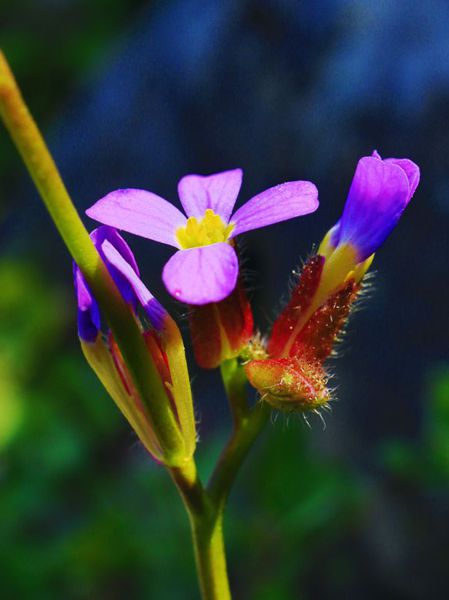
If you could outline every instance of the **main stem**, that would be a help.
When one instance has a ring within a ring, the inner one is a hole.
[[[235,361],[228,361],[222,368],[222,376],[233,416],[234,430],[218,461],[207,488],[204,488],[199,479],[193,461],[184,468],[170,469],[170,473],[182,497],[189,516],[192,533],[197,571],[203,600],[230,600],[231,596],[228,579],[223,532],[223,518],[227,497],[240,467],[257,437],[267,422],[270,412],[268,405],[259,403],[250,411],[246,399],[246,380],[242,367]]]
[[[170,469],[170,473],[180,493],[189,517],[191,528],[198,579],[203,600],[230,600],[231,598],[228,578],[222,525],[223,517],[222,507],[213,502],[201,483],[196,471],[195,464],[193,460],[186,467]]]
[[[231,596],[228,577],[223,532],[223,514],[220,510],[210,522],[201,519],[191,518],[192,535],[194,547],[197,570],[203,600],[230,600]]]
[[[112,330],[127,364],[140,395],[147,407],[160,443],[164,449],[166,461],[176,465],[179,454],[183,455],[184,451],[173,413],[168,403],[160,400],[165,397],[164,387],[153,363],[149,358],[147,347],[134,318],[125,301],[120,294],[91,240],[74,206],[46,144],[24,101],[4,55],[0,50],[0,117],[3,121],[25,163],[30,174],[53,221],[73,258],[83,273],[97,300]]]

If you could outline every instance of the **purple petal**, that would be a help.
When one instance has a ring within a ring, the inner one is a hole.
[[[334,248],[338,245],[340,238],[340,233],[341,221],[339,220],[332,228],[330,232],[330,243]]]
[[[165,266],[163,272],[163,280],[170,294],[180,301],[193,305],[202,305],[223,300],[233,291],[236,285],[238,273],[238,260],[234,248],[225,242],[216,244],[179,251],[172,256]]]
[[[359,162],[351,186],[340,224],[339,233],[339,243],[350,243],[357,249],[359,261],[364,260],[374,252],[384,241],[395,226],[410,198],[410,191],[409,180],[404,169],[391,162],[380,160],[376,157],[363,157]]]
[[[395,164],[401,167],[405,173],[408,179],[410,188],[410,200],[414,193],[419,183],[420,177],[420,169],[414,162],[409,159],[388,158],[383,161],[387,163]],[[372,156],[382,161],[381,155],[374,149]]]
[[[231,218],[231,222],[235,223],[235,228],[232,233],[232,237],[241,233],[310,213],[316,210],[318,206],[318,191],[313,183],[305,181],[296,181],[277,185],[257,195],[244,204]]]
[[[134,269],[111,243],[107,238],[102,244],[101,249],[103,254],[106,259],[108,266],[112,266],[115,269],[126,279],[146,313],[153,327],[159,330],[162,326],[166,311],[162,306],[153,296],[143,283]]]
[[[144,190],[130,189],[122,189],[110,193],[98,201],[85,212],[88,216],[106,225],[165,244],[180,247],[175,236],[176,229],[186,225],[186,218],[176,207],[157,195]]]
[[[187,175],[180,180],[178,186],[178,193],[187,216],[202,217],[207,209],[211,209],[217,214],[221,216],[225,223],[227,223],[231,214],[241,187],[243,173],[241,169],[235,169],[207,176],[195,175]]]
[[[127,243],[115,228],[107,226],[100,226],[91,232],[90,236],[97,249],[101,255],[101,248],[104,241],[107,240],[113,245],[122,256],[131,266],[135,272],[139,275],[139,269],[133,253]]]
[[[74,282],[77,299],[78,308],[77,312],[78,334],[81,340],[85,342],[95,342],[100,328],[100,316],[98,304],[92,295],[85,279],[76,263],[73,263],[73,270]]]
[[[408,159],[402,159],[388,158],[383,162],[399,165],[405,173],[408,179],[409,183],[409,200],[411,199],[419,183],[420,177],[420,170],[418,166],[412,161]]]
[[[133,254],[130,248],[126,242],[114,228],[107,226],[101,226],[90,233],[90,236],[96,247],[101,257],[105,263],[113,279],[125,301],[131,303],[135,309],[136,300],[136,296],[134,291],[128,280],[124,277],[120,271],[110,264],[103,251],[102,246],[106,239],[118,251],[126,262],[130,264],[131,268],[139,275],[139,270]]]

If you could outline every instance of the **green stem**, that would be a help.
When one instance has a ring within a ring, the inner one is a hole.
[[[240,418],[228,443],[225,447],[210,480],[207,490],[201,485],[193,461],[187,466],[183,468],[170,469],[171,475],[180,492],[190,519],[198,577],[203,600],[230,600],[230,593],[223,536],[223,515],[227,497],[239,469],[255,440],[269,418],[271,408],[260,401],[247,416]],[[225,385],[228,391],[229,386]]]
[[[217,506],[224,506],[230,489],[241,465],[248,453],[255,440],[262,430],[268,420],[270,413],[270,408],[266,403],[258,402],[247,418],[241,419],[239,427],[234,432],[224,449],[219,459],[216,467],[212,475],[207,489],[210,497]]]
[[[112,330],[143,401],[148,407],[156,434],[165,453],[167,463],[176,464],[179,457],[184,455],[182,439],[172,411],[166,399],[165,391],[134,318],[120,294],[92,242],[72,202],[43,138],[38,129],[23,99],[4,55],[0,51],[0,115],[26,165],[29,172],[58,230],[74,260],[78,264],[94,294]]]
[[[222,522],[223,518],[223,514],[220,510],[211,523],[200,520],[191,519],[192,532],[198,576],[203,600],[230,600],[231,596],[227,572]]]
[[[233,420],[234,428],[237,429],[242,421],[246,419],[249,413],[249,409],[247,397],[247,380],[245,372],[243,368],[239,363],[237,358],[233,358],[225,361],[220,366],[222,378],[226,393],[229,403]]]
[[[198,478],[194,462],[192,461],[184,467],[170,469],[170,473],[177,487],[184,502],[190,521],[198,578],[203,600],[231,600],[227,571],[222,523],[223,513],[211,500]]]

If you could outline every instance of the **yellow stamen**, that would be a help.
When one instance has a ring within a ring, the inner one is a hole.
[[[213,209],[206,209],[205,213],[203,218],[198,220],[197,217],[189,217],[185,226],[177,229],[176,234],[177,239],[182,249],[185,249],[209,245],[221,242],[226,242],[229,238],[235,226],[234,224],[225,224],[220,216],[214,213]]]

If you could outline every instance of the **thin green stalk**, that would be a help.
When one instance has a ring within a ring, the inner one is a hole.
[[[155,431],[166,454],[167,461],[176,464],[178,457],[183,455],[183,442],[172,411],[165,399],[165,391],[153,363],[148,357],[148,351],[134,319],[98,254],[71,200],[49,151],[23,99],[4,55],[0,51],[0,115],[26,165],[29,172],[53,220],[71,255],[79,266],[92,290],[112,330],[142,398],[149,410]]]
[[[271,409],[264,403],[258,403],[250,412],[246,397],[246,380],[243,369],[236,362],[228,361],[222,368],[224,384],[231,407],[234,407],[234,431],[223,451],[212,475],[207,490],[203,487],[193,467],[170,469],[170,473],[180,492],[190,519],[198,577],[203,600],[227,600],[231,598],[226,564],[225,549],[223,535],[223,517],[227,497],[240,467],[255,440],[268,420]],[[242,410],[235,410],[236,406],[246,408]]]
[[[232,485],[240,467],[257,437],[261,432],[268,420],[271,411],[267,403],[259,402],[251,412],[249,416],[241,421],[239,426],[234,432],[224,449],[218,461],[207,488],[210,497],[216,505],[224,505]]]
[[[247,379],[243,368],[239,363],[237,358],[233,358],[225,361],[220,365],[222,378],[226,393],[229,403],[233,420],[234,428],[237,429],[242,421],[249,415],[249,409],[247,395]]]
[[[198,576],[203,600],[231,600],[231,595],[227,571],[222,521],[223,517],[221,510],[216,516],[212,523],[208,523],[201,520],[192,519],[192,532]]]
[[[222,512],[211,500],[198,478],[194,462],[192,462],[181,468],[171,468],[170,473],[177,487],[184,502],[190,521],[198,579],[203,600],[230,600],[231,596],[228,579],[222,523]]]

